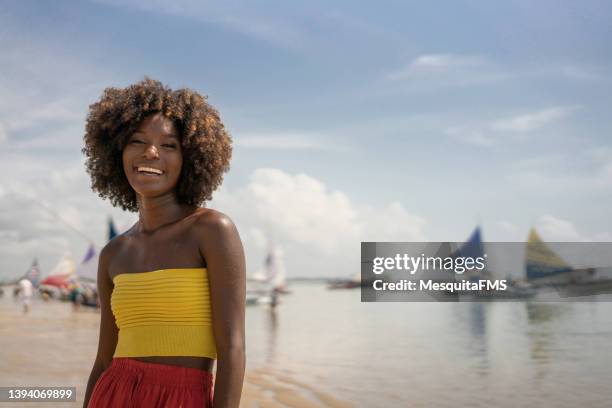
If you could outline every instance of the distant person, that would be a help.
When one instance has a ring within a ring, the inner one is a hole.
[[[18,282],[19,290],[19,296],[23,306],[23,310],[24,314],[29,312],[31,305],[31,301],[33,293],[33,285],[31,281],[27,279],[23,278]]]
[[[189,89],[172,90],[157,81],[146,79],[127,88],[107,88],[99,101],[90,106],[84,139],[87,170],[91,177],[93,190],[117,207],[138,213],[139,219],[129,230],[113,238],[101,251],[97,279],[101,313],[98,350],[85,393],[84,406],[95,407],[213,407],[239,408],[245,368],[245,306],[246,278],[244,252],[238,232],[230,218],[218,211],[200,207],[221,183],[223,174],[228,170],[231,153],[231,139],[214,108],[198,93]],[[217,368],[213,391],[213,367],[216,359]]]
[[[68,296],[73,306],[73,311],[78,311],[83,303],[83,289],[81,285],[77,284],[73,284],[69,289],[70,291]]]
[[[271,292],[271,300],[270,304],[271,308],[275,308],[277,306],[278,302],[278,292],[277,288],[273,288]]]

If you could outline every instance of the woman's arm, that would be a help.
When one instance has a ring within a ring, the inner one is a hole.
[[[215,378],[214,399],[213,407],[218,408],[239,408],[245,369],[245,315],[246,277],[244,251],[237,229],[231,220],[222,213],[209,209],[201,215],[198,223],[201,253],[207,264],[211,296],[213,328],[217,350],[217,366]]]
[[[98,349],[97,354],[88,382],[85,395],[83,407],[86,408],[89,402],[94,387],[99,377],[110,365],[116,347],[118,330],[115,323],[114,317],[110,308],[110,298],[113,288],[113,284],[108,274],[109,247],[110,243],[100,252],[97,279],[98,294],[101,308],[101,314]]]

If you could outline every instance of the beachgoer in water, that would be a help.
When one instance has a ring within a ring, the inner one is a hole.
[[[33,286],[31,281],[23,277],[18,283],[19,289],[19,295],[23,306],[23,310],[24,314],[29,312],[31,305],[31,301],[33,293]]]

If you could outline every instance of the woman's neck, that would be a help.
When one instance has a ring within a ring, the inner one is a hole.
[[[150,198],[138,197],[139,217],[139,224],[138,231],[146,233],[151,233],[165,225],[173,223],[183,218],[194,210],[191,206],[179,204],[175,194],[169,194],[158,197]]]

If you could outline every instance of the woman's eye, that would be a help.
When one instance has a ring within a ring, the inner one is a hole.
[[[138,144],[143,143],[143,142],[139,140],[134,139],[129,142],[133,144]]]
[[[162,146],[171,148],[175,148],[178,147],[174,144],[165,144]]]

